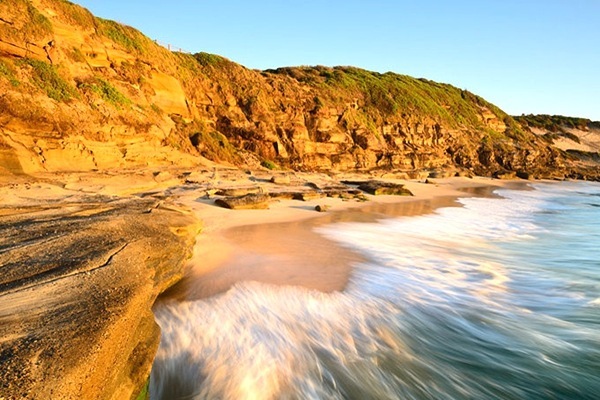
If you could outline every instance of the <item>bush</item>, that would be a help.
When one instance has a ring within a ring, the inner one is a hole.
[[[114,21],[100,18],[96,18],[98,24],[99,32],[116,43],[129,50],[142,52],[146,49],[143,42],[145,38],[139,31],[131,27],[123,25]]]
[[[12,69],[6,64],[2,61],[0,61],[0,76],[3,76],[7,78],[10,83],[13,87],[16,87],[20,85],[20,81],[16,78]]]
[[[35,86],[45,91],[48,96],[49,97],[57,101],[65,101],[74,97],[78,98],[79,96],[75,89],[59,75],[55,66],[42,61],[26,58],[19,61],[22,65],[29,65],[32,69],[32,79]]]
[[[100,78],[94,78],[90,81],[81,83],[77,86],[81,89],[88,90],[94,93],[99,96],[105,101],[115,106],[126,106],[131,105],[132,102],[112,85],[106,81]]]
[[[275,163],[272,161],[268,160],[264,160],[261,162],[261,166],[270,170],[275,170],[279,169],[279,166]]]

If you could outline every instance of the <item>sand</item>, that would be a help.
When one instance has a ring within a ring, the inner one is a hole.
[[[429,213],[439,207],[458,206],[457,197],[491,195],[494,188],[515,183],[484,178],[448,178],[429,183],[414,181],[402,181],[415,196],[367,196],[369,201],[363,203],[332,198],[326,198],[304,202],[293,200],[275,201],[267,210],[230,210],[216,207],[212,200],[199,200],[193,193],[179,199],[204,223],[203,232],[198,236],[193,257],[190,261],[188,276],[165,295],[170,299],[189,300],[205,298],[225,292],[239,281],[254,281],[278,285],[294,285],[324,292],[342,291],[350,278],[354,264],[364,259],[362,255],[318,234],[314,229],[321,225],[349,221],[371,222],[378,219]],[[328,205],[330,210],[325,213],[315,212],[315,205]]]
[[[486,178],[455,178],[437,179],[433,182],[386,179],[395,183],[403,183],[415,196],[366,196],[369,201],[344,200],[337,198],[323,198],[310,201],[274,200],[266,210],[230,210],[215,206],[213,192],[218,188],[245,187],[249,185],[259,186],[268,192],[295,190],[308,182],[324,186],[337,184],[344,179],[382,179],[376,176],[349,174],[332,177],[324,174],[294,173],[278,173],[291,177],[291,185],[270,184],[270,178],[276,173],[269,171],[254,171],[250,173],[233,168],[222,167],[218,170],[211,169],[198,171],[162,168],[163,169],[39,175],[34,179],[26,176],[14,177],[1,183],[2,206],[10,206],[11,213],[21,208],[38,206],[42,217],[45,203],[84,201],[101,196],[113,199],[125,199],[133,197],[153,198],[165,208],[167,203],[186,209],[202,223],[202,233],[197,236],[193,256],[187,266],[187,277],[165,295],[181,299],[205,298],[224,292],[237,282],[250,280],[279,285],[296,285],[325,292],[344,290],[352,271],[352,265],[362,260],[363,256],[351,249],[347,249],[315,232],[315,228],[321,225],[344,221],[372,221],[393,216],[416,215],[431,212],[437,207],[457,205],[455,201],[458,196],[489,195],[492,188],[514,183]],[[315,205],[328,205],[329,211],[325,213],[315,212]]]

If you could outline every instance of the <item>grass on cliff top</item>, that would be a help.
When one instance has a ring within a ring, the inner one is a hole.
[[[58,18],[67,23],[77,25],[82,28],[87,29],[93,29],[95,26],[95,18],[92,13],[83,7],[66,0],[55,0],[52,4]]]
[[[501,120],[512,120],[509,116],[480,97],[450,85],[388,72],[383,74],[354,67],[316,67],[282,68],[266,72],[288,75],[301,82],[319,89],[325,89],[332,99],[350,101],[354,98],[361,98],[369,115],[379,115],[378,125],[383,120],[388,120],[403,114],[427,116],[450,127],[481,128],[480,111],[483,106],[489,109]]]
[[[130,51],[143,52],[147,49],[146,43],[150,40],[136,29],[119,23],[114,21],[100,18],[96,18],[98,32],[126,49]]]
[[[553,133],[563,132],[565,128],[569,128],[582,130],[586,130],[588,126],[593,123],[589,119],[572,117],[557,115],[546,115],[544,114],[538,115],[528,114],[530,115],[515,116],[514,119],[525,126],[542,129],[546,130]]]
[[[31,69],[32,83],[37,87],[45,92],[47,96],[57,101],[66,101],[72,98],[79,98],[79,95],[73,86],[71,85],[60,76],[55,66],[45,62],[33,59],[26,58],[18,61],[21,66],[28,65]]]

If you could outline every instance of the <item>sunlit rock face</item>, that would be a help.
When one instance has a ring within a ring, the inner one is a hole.
[[[165,165],[196,166],[200,156],[241,165],[266,161],[298,170],[335,171],[385,169],[412,171],[432,169],[455,169],[488,176],[508,170],[519,171],[531,177],[595,177],[598,171],[575,163],[493,105],[470,92],[445,84],[392,73],[381,74],[352,67],[297,67],[263,71],[251,70],[218,56],[206,53],[190,54],[170,52],[131,27],[96,18],[80,6],[56,0],[14,1],[0,3],[0,90],[0,168],[25,174],[43,171],[97,170]]]
[[[0,365],[0,397],[8,399],[23,397],[41,399],[127,399],[138,393],[146,382],[159,340],[160,333],[150,309],[157,295],[179,279],[196,232],[195,221],[188,216],[171,209],[163,209],[153,200],[145,199],[119,200],[109,196],[74,195],[66,190],[66,196],[53,196],[52,201],[5,204],[1,207],[0,242]]]

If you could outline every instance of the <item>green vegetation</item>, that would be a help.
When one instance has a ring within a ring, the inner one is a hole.
[[[148,379],[145,384],[141,392],[137,395],[136,400],[146,400],[150,398],[149,395],[149,379]]]
[[[223,134],[212,130],[208,130],[200,123],[196,123],[194,128],[201,128],[189,136],[191,144],[198,149],[201,155],[212,160],[231,162],[235,163],[238,159],[237,150],[228,140]]]
[[[270,160],[264,160],[261,162],[261,166],[270,170],[275,170],[280,169],[278,165],[274,162]]]
[[[83,63],[87,62],[86,61],[86,59],[84,55],[80,49],[76,47],[73,47],[71,52],[67,52],[68,57],[73,61]]]
[[[230,62],[230,61],[225,58],[218,55],[213,54],[209,53],[202,52],[194,54],[194,58],[203,66],[212,66],[217,67],[222,66]]]
[[[94,16],[86,9],[78,5],[66,0],[57,0],[52,3],[52,7],[57,11],[57,16],[65,22],[78,25],[79,26],[86,29],[91,28],[95,26],[94,20],[95,20]]]
[[[145,43],[144,42],[149,40],[145,36],[135,29],[131,27],[123,25],[117,22],[100,18],[96,18],[99,32],[116,43],[131,51],[143,52],[146,48]]]
[[[105,101],[117,107],[131,105],[131,100],[129,99],[108,82],[100,78],[97,77],[87,82],[83,82],[78,85],[78,88],[86,90],[89,90],[99,96]]]
[[[7,64],[4,61],[0,60],[0,76],[3,76],[8,79],[9,83],[14,87],[20,86],[20,82],[16,77],[12,68]]]
[[[359,98],[361,105],[361,112],[376,125],[404,114],[429,117],[449,127],[483,128],[484,124],[481,120],[481,109],[487,108],[516,131],[520,133],[520,127],[506,114],[480,97],[469,92],[449,85],[389,72],[383,74],[352,67],[330,67],[317,66],[312,67],[282,68],[265,72],[287,75],[322,92],[327,93],[329,98],[337,102],[341,101],[348,102]]]
[[[6,41],[14,41],[18,42],[37,41],[41,39],[49,38],[54,33],[50,21],[33,6],[30,1],[24,0],[2,0],[0,3],[0,15],[15,15],[24,16],[26,21],[24,25],[18,29],[11,24],[5,23],[0,23],[0,36]]]
[[[531,114],[527,115],[517,116],[513,118],[518,122],[525,126],[546,130],[553,133],[560,133],[558,132],[566,133],[563,128],[569,128],[582,130],[586,130],[591,123],[590,119],[563,116],[557,115],[547,115],[543,114],[539,115],[534,115]]]
[[[47,96],[57,101],[65,101],[74,97],[78,98],[79,96],[74,87],[72,86],[60,76],[55,66],[45,62],[33,59],[26,58],[18,61],[19,64],[31,66],[32,72],[32,80],[34,85],[46,92]]]

